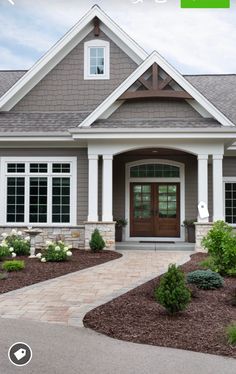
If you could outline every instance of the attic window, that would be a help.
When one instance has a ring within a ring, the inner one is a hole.
[[[84,44],[84,79],[109,79],[110,71],[110,47],[109,42],[101,40],[92,40]]]

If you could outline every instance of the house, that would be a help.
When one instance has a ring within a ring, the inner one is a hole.
[[[233,226],[236,222],[236,75],[217,75],[183,76],[155,51],[150,56],[96,5],[28,71],[0,71],[0,161],[1,173],[0,196],[0,233],[13,227],[21,229],[28,226],[40,227],[43,233],[38,239],[40,243],[60,235],[72,244],[87,248],[92,231],[97,227],[105,238],[108,247],[114,247],[115,218],[126,218],[128,222],[124,240],[129,241],[185,241],[185,230],[182,224],[185,219],[198,219],[196,226],[196,249],[200,249],[201,238],[216,220],[225,220]],[[205,213],[198,215],[198,203],[205,206]]]

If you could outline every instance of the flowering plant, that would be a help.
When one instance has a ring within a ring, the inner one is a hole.
[[[4,259],[5,258],[10,257],[10,256],[14,258],[15,256],[16,258],[16,254],[14,252],[14,248],[8,246],[7,242],[4,239],[0,244],[0,260]]]
[[[47,246],[43,253],[39,253],[35,256],[38,258],[44,263],[45,262],[59,262],[68,260],[68,258],[72,256],[72,254],[71,250],[72,246],[66,246],[64,242],[60,241],[55,242],[47,241],[46,244]]]
[[[9,233],[3,233],[2,235],[3,239],[2,244],[6,245],[9,247],[9,251],[11,249],[12,254],[19,255],[28,255],[30,252],[30,237],[24,237],[22,232],[14,229]],[[14,255],[11,257],[15,257]]]

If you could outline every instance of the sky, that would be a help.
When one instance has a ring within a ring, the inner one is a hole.
[[[61,37],[96,3],[121,27],[139,44],[150,54],[155,49],[183,74],[236,73],[236,0],[231,0],[231,9],[180,9],[180,0],[167,0],[163,3],[157,3],[161,0],[100,0],[94,1],[86,0],[0,0],[0,69],[28,69]],[[10,4],[14,1],[15,5]]]

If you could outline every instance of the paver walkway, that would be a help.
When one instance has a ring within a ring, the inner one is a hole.
[[[165,272],[170,263],[182,264],[188,260],[191,252],[166,252],[144,251],[122,251],[123,257],[113,261],[60,277],[4,294],[0,296],[0,317],[5,318],[24,319],[75,326],[83,326],[82,321],[85,314],[90,310],[100,305]]]

